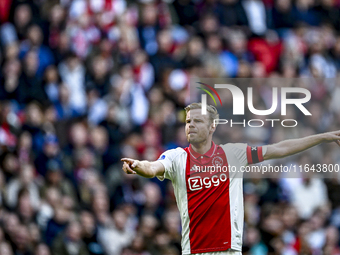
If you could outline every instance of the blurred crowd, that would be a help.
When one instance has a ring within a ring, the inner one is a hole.
[[[190,102],[190,81],[195,78],[252,78],[257,104],[269,108],[271,103],[271,84],[256,81],[261,78],[285,78],[285,86],[294,86],[288,81],[304,77],[308,81],[295,86],[303,86],[312,92],[312,100],[306,104],[313,116],[303,117],[298,109],[290,109],[287,117],[299,119],[298,126],[291,129],[266,126],[260,130],[245,128],[228,129],[221,126],[218,132],[224,136],[220,142],[247,142],[253,145],[277,142],[284,139],[340,129],[340,87],[337,79],[340,69],[340,2],[336,0],[124,0],[0,0],[0,255],[180,255],[181,225],[171,183],[122,174],[120,157],[129,157],[139,159],[156,160],[165,149],[188,146],[184,132],[184,106]],[[254,255],[277,254],[340,255],[340,181],[338,173],[325,179],[303,176],[296,178],[244,179],[245,215],[244,254]],[[292,164],[300,165],[316,163],[340,164],[339,149],[335,144],[327,144],[295,157],[269,162],[273,164]]]

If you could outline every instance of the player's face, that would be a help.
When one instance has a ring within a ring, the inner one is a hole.
[[[185,130],[187,139],[189,143],[194,144],[198,144],[206,141],[211,133],[211,126],[212,126],[209,120],[209,115],[202,115],[200,109],[193,109],[195,110],[191,110],[187,113],[186,120],[186,125]]]

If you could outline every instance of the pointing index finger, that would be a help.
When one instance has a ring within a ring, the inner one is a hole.
[[[133,163],[134,160],[133,160],[129,158],[122,158],[121,161],[128,163]]]

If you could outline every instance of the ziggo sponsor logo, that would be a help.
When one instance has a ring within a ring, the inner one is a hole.
[[[192,191],[203,189],[203,187],[205,188],[209,188],[213,186],[219,186],[221,182],[226,182],[228,178],[226,174],[222,173],[224,174],[216,175],[211,176],[213,177],[206,177],[202,178],[201,176],[190,177],[188,180],[189,189]]]

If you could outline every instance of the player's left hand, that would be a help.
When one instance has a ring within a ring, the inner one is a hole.
[[[324,133],[324,140],[327,142],[332,142],[332,141],[336,142],[339,147],[340,147],[340,131],[332,131],[334,132],[330,132]]]

